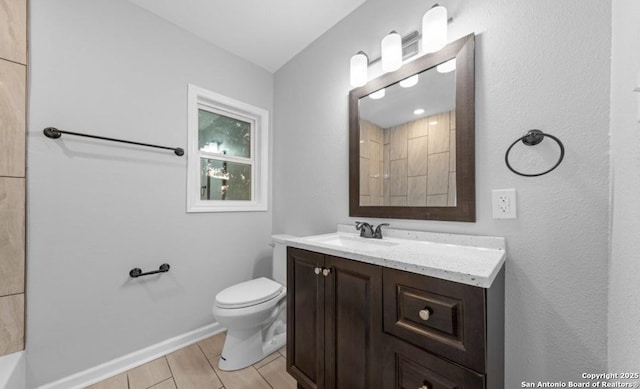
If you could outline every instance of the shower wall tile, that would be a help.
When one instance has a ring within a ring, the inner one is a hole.
[[[11,296],[0,297],[0,355],[4,355],[19,351],[24,349],[24,294],[9,295]]]
[[[0,105],[0,139],[3,139],[0,143],[0,176],[25,177],[25,134],[26,112],[26,66],[0,59]]]
[[[385,144],[383,147],[383,177],[385,178],[389,178],[390,176],[390,144]]]
[[[369,122],[364,120],[360,120],[360,131],[359,135],[360,145],[360,158],[369,158],[369,147],[368,149],[369,143],[368,139],[369,127]]]
[[[391,196],[390,199],[390,206],[407,206],[407,196]]]
[[[429,137],[429,154],[441,153],[449,150],[449,139],[450,135],[449,120],[449,113],[435,115],[430,118],[428,139]]]
[[[25,246],[25,178],[0,177],[0,292],[0,297],[24,292]]]
[[[428,160],[429,172],[428,170],[427,191],[427,195],[442,194],[447,194],[449,185],[448,181],[449,179],[449,152],[436,154],[429,155]]]
[[[447,194],[444,194],[440,195],[431,195],[427,196],[427,206],[447,206],[447,202],[448,198]]]
[[[407,125],[403,124],[392,128],[386,131],[391,131],[390,136],[390,141],[391,146],[390,153],[390,157],[391,161],[401,159],[407,159]]]
[[[380,161],[382,161],[382,146],[378,143],[373,141],[369,141],[369,177],[374,178],[378,178],[381,176],[380,165]]]
[[[392,160],[390,164],[390,196],[407,196],[407,159],[401,159],[399,160]]]
[[[360,195],[369,195],[369,160],[366,158],[360,158],[360,179],[359,181]]]
[[[449,175],[449,183],[448,196],[447,205],[450,206],[456,206],[457,204],[457,199],[456,178],[456,172],[450,172]]]
[[[422,119],[416,120],[407,124],[408,136],[409,139],[420,137],[428,135],[428,123],[429,121],[427,117]]]
[[[407,206],[426,206],[427,198],[427,194],[426,190],[427,184],[427,176],[418,176],[414,177],[408,177],[408,185]]]
[[[381,196],[383,192],[381,179],[377,178],[369,178],[369,194],[372,198],[372,202],[374,197],[376,197]]]
[[[383,201],[383,205],[388,206],[390,205],[390,179],[386,177],[383,181],[383,197],[384,195]]]
[[[425,136],[408,140],[408,175],[411,176],[427,175],[427,162],[428,140],[426,136]]]
[[[11,61],[26,64],[27,56],[27,0],[0,0],[0,57]]]

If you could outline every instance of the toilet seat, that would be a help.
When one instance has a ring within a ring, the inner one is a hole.
[[[281,294],[285,287],[279,283],[264,277],[259,278],[237,284],[227,288],[218,293],[216,297],[216,306],[220,308],[232,309],[237,308],[243,308],[256,305],[270,300]]]

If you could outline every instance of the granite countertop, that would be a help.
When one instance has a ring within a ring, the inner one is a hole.
[[[489,288],[505,262],[505,238],[494,237],[448,234],[384,228],[382,240],[361,238],[353,225],[339,225],[337,232],[303,237],[274,236],[274,240],[292,247],[308,250],[415,273],[485,288]]]

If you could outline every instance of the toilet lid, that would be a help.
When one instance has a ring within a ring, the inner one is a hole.
[[[241,308],[256,305],[269,300],[280,294],[283,289],[282,285],[275,281],[262,277],[237,284],[227,288],[218,293],[216,297],[216,305],[221,308]]]

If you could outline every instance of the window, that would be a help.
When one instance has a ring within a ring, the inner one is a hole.
[[[268,111],[189,84],[188,121],[188,147],[187,212],[263,211],[267,211],[268,177]]]

